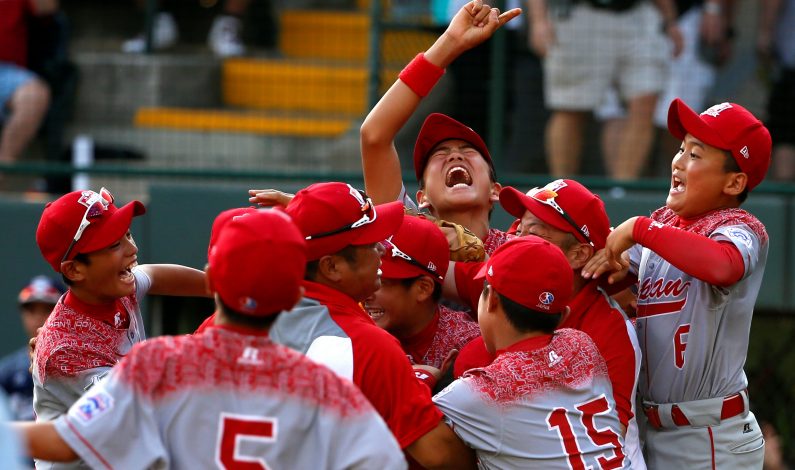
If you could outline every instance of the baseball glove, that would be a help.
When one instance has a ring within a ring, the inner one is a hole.
[[[450,260],[460,262],[477,262],[485,260],[485,250],[483,242],[472,232],[464,226],[451,222],[436,218],[428,214],[421,213],[419,214],[406,208],[407,214],[420,216],[429,220],[439,227],[445,235],[448,241],[450,248]]]

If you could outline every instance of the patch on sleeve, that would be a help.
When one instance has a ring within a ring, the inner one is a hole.
[[[736,228],[731,228],[726,231],[726,235],[734,241],[741,243],[746,246],[749,250],[753,248],[753,241],[751,235],[746,231],[742,229]]]
[[[109,394],[103,391],[100,391],[96,393],[87,395],[77,401],[70,411],[70,413],[77,418],[84,424],[89,424],[97,418],[113,408],[114,400]]]

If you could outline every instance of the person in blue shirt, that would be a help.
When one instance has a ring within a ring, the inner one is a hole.
[[[8,397],[11,416],[13,420],[27,421],[35,419],[32,405],[33,399],[33,384],[30,372],[30,360],[28,346],[26,345],[0,360],[0,389],[4,390]],[[58,281],[46,276],[36,276],[20,292],[18,296],[18,305],[22,323],[29,339],[37,335],[37,330],[45,323],[56,303],[64,292],[64,288]]]

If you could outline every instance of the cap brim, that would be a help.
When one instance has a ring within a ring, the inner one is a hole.
[[[374,207],[377,215],[375,221],[352,230],[353,237],[350,243],[352,245],[363,245],[380,242],[386,239],[396,233],[402,222],[404,214],[404,207],[402,201],[396,201],[388,203],[381,204]]]
[[[727,143],[694,111],[681,100],[677,98],[672,101],[669,108],[668,115],[668,125],[669,131],[676,139],[683,140],[686,134],[690,134],[696,138],[709,145],[722,149],[729,149],[732,147]]]
[[[499,201],[501,206],[511,215],[521,220],[525,213],[528,209],[532,214],[545,223],[557,229],[574,234],[579,239],[581,235],[573,232],[572,228],[560,214],[551,207],[537,201],[513,187],[507,186],[499,192]]]
[[[121,238],[129,229],[133,217],[143,215],[146,211],[145,205],[138,201],[133,201],[116,210],[102,225],[102,230],[92,235],[85,245],[80,245],[77,252],[88,253],[104,248],[110,245]]]
[[[381,257],[381,264],[382,278],[395,279],[403,279],[412,278],[423,275],[429,275],[431,274],[400,259],[395,258],[391,256],[391,252],[387,250],[384,256]]]

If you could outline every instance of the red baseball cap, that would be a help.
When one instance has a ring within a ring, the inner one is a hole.
[[[257,212],[257,209],[253,207],[246,207],[244,208],[235,208],[222,211],[215,219],[211,228],[211,230],[208,247],[208,259],[210,253],[220,234],[222,228],[229,222],[235,218],[244,215]]]
[[[71,192],[46,205],[39,222],[36,234],[36,241],[43,256],[56,272],[60,272],[60,266],[63,258],[77,234],[79,228],[86,220],[88,224],[68,254],[67,260],[71,260],[79,253],[89,253],[107,247],[121,238],[129,229],[133,217],[143,214],[147,211],[141,202],[133,201],[118,209],[113,203],[113,196],[103,187],[99,193],[89,190]]]
[[[447,269],[449,258],[449,247],[446,237],[436,225],[424,218],[406,215],[398,231],[389,239],[385,243],[386,249],[381,258],[382,278],[401,279],[411,278],[423,275],[430,275],[437,283],[443,283]]]
[[[23,305],[38,302],[49,304],[56,304],[65,291],[64,287],[57,281],[47,276],[40,275],[33,278],[28,285],[21,290],[18,295],[18,301],[19,305]]]
[[[306,242],[298,229],[283,211],[266,210],[251,212],[239,217],[227,218],[226,223],[222,223],[215,242],[210,249],[208,276],[211,290],[217,293],[226,306],[238,312],[253,316],[269,316],[294,307],[301,294],[301,282],[304,276],[306,263]]]
[[[375,206],[370,198],[362,191],[342,182],[327,182],[314,184],[299,191],[284,210],[293,220],[307,240],[308,257],[310,261],[335,253],[350,245],[365,245],[383,241],[396,232],[402,222],[404,211],[402,202],[398,201]]]
[[[758,185],[764,178],[771,162],[772,139],[769,132],[762,122],[746,109],[738,104],[725,102],[713,106],[698,115],[681,100],[677,98],[670,105],[668,115],[668,127],[671,134],[678,139],[683,139],[687,133],[714,147],[729,151],[742,171],[748,175],[748,187],[749,191]]]
[[[545,240],[535,236],[528,236],[510,240],[499,247],[484,265],[474,279],[485,278],[497,292],[513,301],[533,310],[543,313],[556,314],[562,312],[569,302],[573,293],[573,272],[565,256],[558,247]]]
[[[470,143],[482,156],[494,172],[493,163],[490,154],[484,141],[474,130],[460,122],[446,115],[439,113],[432,113],[425,120],[419,132],[414,148],[414,167],[417,180],[421,179],[431,151],[441,142],[446,140],[457,139]]]
[[[504,187],[499,194],[500,204],[509,214],[521,219],[527,210],[550,226],[572,234],[582,243],[592,243],[596,250],[604,248],[606,239],[610,232],[610,223],[603,201],[584,186],[576,181],[568,179],[558,179],[541,188],[533,188],[525,194],[512,187]]]

